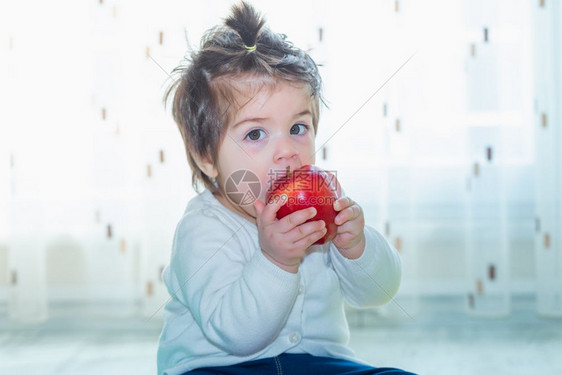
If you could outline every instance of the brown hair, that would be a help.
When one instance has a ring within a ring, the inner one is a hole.
[[[217,188],[213,180],[198,167],[196,160],[206,159],[216,165],[219,146],[222,141],[233,106],[233,86],[226,84],[228,79],[246,75],[263,79],[264,85],[269,81],[283,80],[308,85],[313,101],[313,126],[316,132],[319,116],[319,105],[321,99],[321,80],[317,66],[310,56],[287,40],[285,35],[274,33],[265,26],[265,19],[244,1],[232,8],[232,14],[226,19],[224,24],[208,30],[202,39],[200,50],[187,55],[184,63],[175,68],[171,74],[178,76],[167,89],[164,98],[164,104],[173,96],[172,114],[182,136],[189,164],[192,170],[192,182],[194,189],[198,192],[198,182],[202,182],[206,188],[214,192]]]

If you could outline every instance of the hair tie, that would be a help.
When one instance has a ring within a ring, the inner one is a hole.
[[[244,46],[246,50],[246,51],[251,52],[255,51],[256,50],[256,46],[255,44],[252,46],[248,46],[244,45]]]

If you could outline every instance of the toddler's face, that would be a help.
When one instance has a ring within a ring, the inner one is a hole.
[[[217,196],[228,208],[237,212],[255,222],[255,210],[252,204],[238,204],[224,196],[225,182],[234,173],[239,170],[248,170],[258,177],[261,187],[259,198],[264,202],[267,191],[274,179],[286,171],[287,167],[293,170],[307,164],[315,164],[315,137],[313,125],[313,99],[307,86],[278,80],[275,85],[267,85],[257,92],[248,85],[248,90],[242,90],[242,95],[236,100],[243,106],[233,117],[229,123],[218,153],[218,161],[215,166],[218,173],[217,180],[221,189],[221,196]],[[247,189],[247,186],[240,185],[241,190]]]

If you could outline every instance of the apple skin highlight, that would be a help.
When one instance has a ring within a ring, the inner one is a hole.
[[[294,212],[311,207],[315,207],[317,214],[306,222],[322,220],[326,223],[327,232],[323,237],[314,243],[314,245],[323,244],[331,240],[336,236],[337,230],[335,219],[338,213],[333,206],[336,200],[340,198],[339,188],[335,176],[316,166],[312,165],[305,165],[293,171],[290,171],[284,176],[276,180],[268,192],[265,202],[269,202],[273,199],[280,199],[284,194],[287,198],[286,203],[281,206],[276,215],[279,220]]]

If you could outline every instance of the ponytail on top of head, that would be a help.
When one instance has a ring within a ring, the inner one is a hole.
[[[258,36],[265,23],[264,18],[252,7],[243,1],[239,5],[232,6],[232,14],[225,20],[225,24],[239,34],[246,49],[255,47],[257,42]]]

